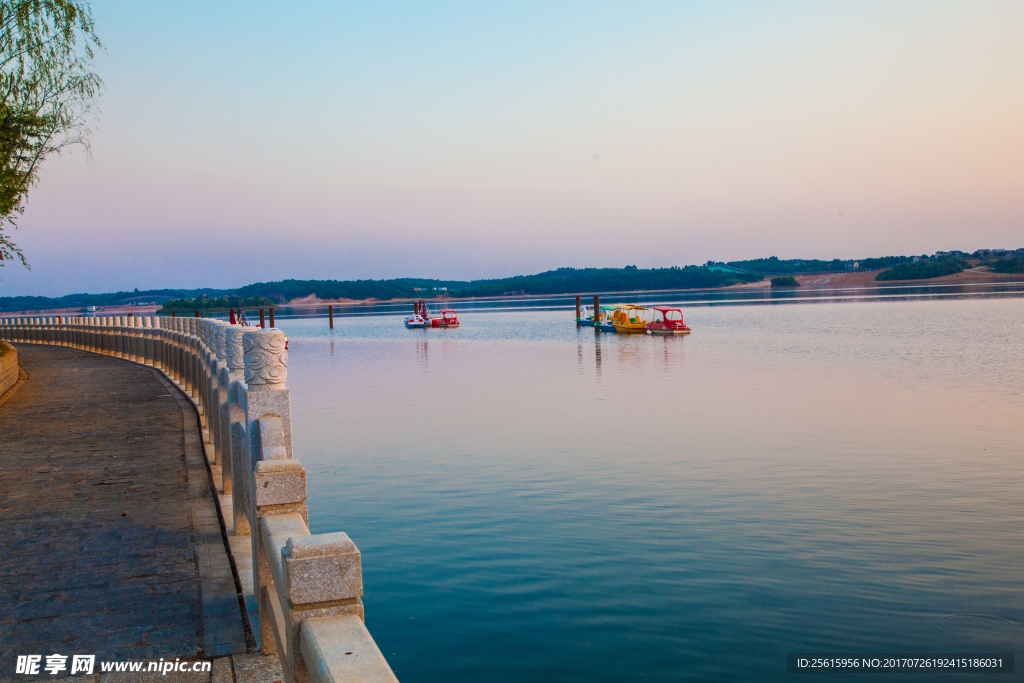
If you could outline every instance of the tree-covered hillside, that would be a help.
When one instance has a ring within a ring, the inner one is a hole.
[[[616,291],[706,288],[717,288],[744,282],[758,281],[764,279],[760,274],[719,272],[703,267],[692,266],[655,269],[638,269],[635,265],[619,269],[614,268],[592,269],[563,268],[534,275],[484,281],[469,288],[451,292],[451,297],[460,298],[496,296],[512,294],[563,294]]]
[[[830,261],[813,259],[780,259],[774,256],[768,258],[722,263],[709,262],[707,266],[726,266],[737,269],[765,274],[791,274],[810,273],[843,272],[847,269],[847,265],[856,261],[859,270],[875,270],[888,267],[906,261],[910,261],[913,257],[903,256],[891,256],[850,260],[834,259]]]
[[[897,264],[890,269],[879,273],[875,279],[879,281],[929,279],[962,272],[967,263],[958,258],[937,259],[923,260],[916,262]]]

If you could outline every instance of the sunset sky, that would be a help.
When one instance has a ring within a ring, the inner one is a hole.
[[[230,3],[105,1],[93,5],[98,32],[107,48],[98,65],[107,86],[93,130],[91,156],[78,152],[48,161],[14,237],[29,257],[33,271],[10,265],[0,270],[0,296],[179,287],[228,287],[283,278],[501,277],[565,266],[665,266],[759,257],[845,258],[1024,245],[1024,3],[1018,2],[574,2]]]

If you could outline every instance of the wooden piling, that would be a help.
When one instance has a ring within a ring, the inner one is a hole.
[[[577,295],[575,298],[576,310],[576,323],[578,327],[581,325],[581,296]]]
[[[196,318],[200,318],[201,316],[200,311],[195,311],[194,313],[194,317]]]
[[[264,307],[259,309],[260,315],[260,329],[265,329],[265,311]]]
[[[598,295],[594,295],[594,321],[595,325],[599,324],[600,320],[600,298]]]
[[[330,306],[329,307],[329,323],[330,329],[334,329],[334,318],[333,305],[332,305]]]
[[[171,316],[172,317],[177,317],[177,315],[176,311],[172,311]]]
[[[275,328],[275,310],[271,307],[269,310],[269,320],[270,328]]]

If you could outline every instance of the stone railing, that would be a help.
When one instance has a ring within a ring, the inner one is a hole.
[[[19,375],[17,355],[17,350],[12,346],[0,342],[0,396],[2,396],[17,382]]]
[[[214,319],[178,317],[127,317],[44,317],[0,319],[0,340],[19,343],[67,346],[155,367],[176,384],[195,405],[200,417],[206,450],[213,472],[221,473],[214,484],[231,498],[235,536],[250,536],[253,590],[258,614],[248,616],[264,653],[279,656],[287,683],[311,681],[398,681],[364,625],[361,554],[346,533],[309,534],[305,468],[293,457],[290,393],[285,384],[287,376],[287,345],[283,333],[275,329],[244,328]]]

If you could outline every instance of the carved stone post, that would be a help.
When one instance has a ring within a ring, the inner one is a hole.
[[[244,370],[247,389],[244,393],[246,445],[249,454],[247,471],[249,507],[248,513],[252,535],[254,584],[263,633],[261,640],[264,653],[276,652],[266,588],[273,585],[265,544],[261,540],[259,519],[264,515],[298,512],[309,522],[304,502],[288,504],[260,505],[257,499],[255,466],[263,457],[264,446],[273,447],[277,456],[292,457],[290,393],[285,387],[287,372],[287,352],[283,333],[276,329],[264,330],[247,330],[243,335]],[[264,443],[271,434],[274,444]]]

